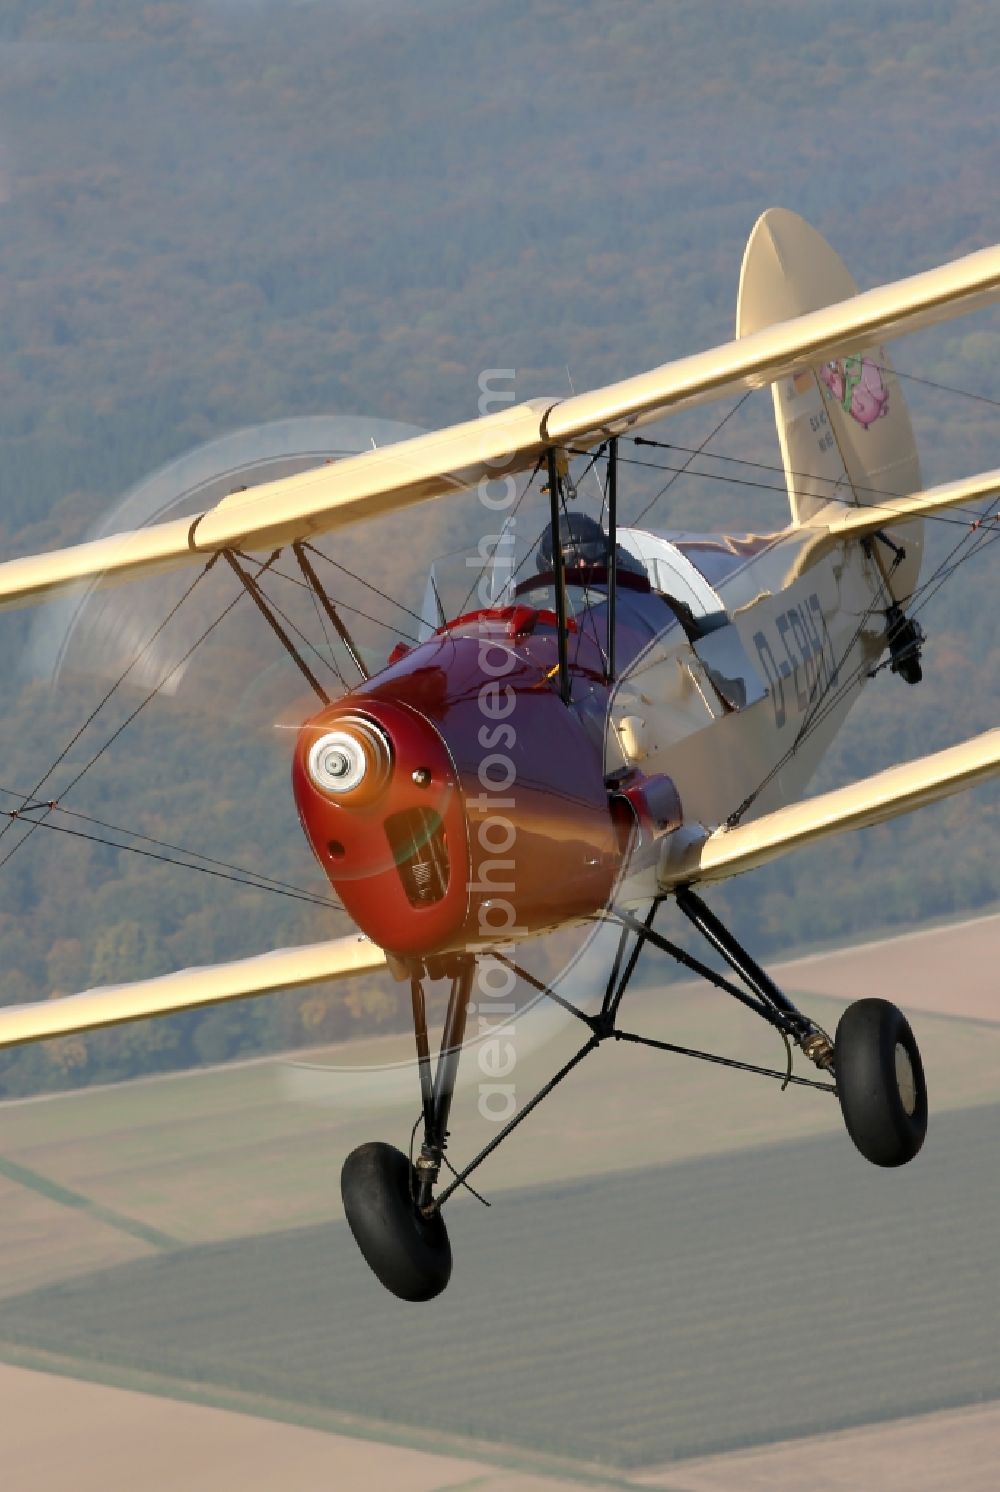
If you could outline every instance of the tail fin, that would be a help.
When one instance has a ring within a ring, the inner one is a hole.
[[[875,502],[883,495],[903,495],[921,490],[919,464],[910,420],[897,378],[882,347],[873,347],[860,354],[797,370],[771,386],[793,524],[806,525],[831,500],[863,503]],[[769,209],[758,219],[748,241],[741,272],[737,314],[738,338],[855,295],[858,289],[844,263],[823,237],[799,216],[785,209]]]

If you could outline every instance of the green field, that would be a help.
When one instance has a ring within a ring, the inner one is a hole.
[[[0,1305],[0,1336],[9,1347],[69,1355],[86,1367],[153,1373],[186,1391],[251,1393],[292,1417],[326,1409],[627,1468],[1000,1396],[1000,1356],[996,1349],[1000,1193],[994,1184],[1000,1105],[940,1116],[924,1155],[908,1172],[885,1174],[866,1168],[839,1134],[554,1187],[507,1192],[489,1213],[465,1200],[449,1214],[458,1263],[449,1293],[429,1308],[410,1309],[386,1297],[360,1262],[342,1221],[171,1252],[9,1299]]]

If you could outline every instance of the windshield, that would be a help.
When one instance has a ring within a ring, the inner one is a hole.
[[[494,531],[461,548],[435,557],[420,607],[422,637],[428,637],[446,623],[490,609],[522,602],[538,610],[537,632],[553,626],[557,608],[553,574],[552,535],[548,500],[537,493],[495,526]],[[565,566],[567,615],[578,642],[570,644],[570,657],[583,662],[596,646],[606,660],[608,649],[608,539],[600,515],[590,516],[580,505],[563,514],[559,527]],[[616,670],[628,665],[658,634],[677,624],[678,612],[664,597],[651,591],[648,569],[641,559],[620,542],[616,545],[617,601],[615,654]]]

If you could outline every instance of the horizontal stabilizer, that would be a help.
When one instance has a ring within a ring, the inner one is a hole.
[[[892,498],[881,504],[865,502],[858,507],[840,505],[838,512],[828,519],[826,526],[831,538],[861,537],[912,518],[930,515],[952,508],[971,504],[1000,492],[1000,469],[992,470],[948,483],[907,496]],[[812,521],[818,523],[823,522],[828,509]]]
[[[386,966],[383,950],[359,934],[334,940],[275,951],[229,963],[189,969],[133,983],[95,989],[20,1006],[0,1008],[0,1048],[264,994],[354,975]]]
[[[945,265],[766,327],[744,337],[597,390],[559,400],[536,399],[478,419],[376,449],[231,495],[206,513],[41,556],[0,564],[0,606],[22,603],[81,580],[105,582],[206,557],[227,547],[259,552],[320,535],[468,487],[532,469],[548,446],[591,447],[610,434],[627,431],[676,410],[761,387],[790,373],[984,306],[1000,298],[1000,246],[993,246]]]
[[[929,516],[955,508],[971,508],[973,504],[1000,493],[1000,468],[988,471],[909,495],[889,498],[884,502],[864,500],[860,504],[828,503],[809,518],[806,529],[815,529],[815,536],[800,551],[796,561],[795,573],[801,573],[817,563],[828,550],[848,539],[860,539],[885,529],[890,530],[908,520]],[[989,523],[993,526],[993,515],[972,518],[970,513],[970,526]]]
[[[659,875],[661,887],[666,890],[688,883],[718,881],[757,867],[788,852],[825,837],[893,818],[987,780],[1000,772],[1000,729],[993,729],[969,741],[892,768],[849,785],[781,809],[734,828],[722,828],[671,856],[668,838]]]

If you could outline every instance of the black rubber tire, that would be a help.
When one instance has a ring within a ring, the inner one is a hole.
[[[355,1149],[347,1158],[342,1169],[341,1191],[348,1224],[365,1260],[383,1286],[400,1299],[416,1302],[430,1300],[442,1292],[448,1283],[452,1268],[452,1253],[444,1222],[439,1213],[425,1219],[413,1204],[411,1188],[412,1167],[407,1156],[393,1146],[382,1142],[369,1142]]]
[[[918,1048],[907,1019],[897,1007],[882,999],[864,999],[849,1006],[838,1024],[835,1042],[835,1070],[838,1095],[848,1133],[863,1157],[881,1167],[898,1167],[912,1160],[920,1150],[926,1134],[928,1114],[926,1081]],[[911,1092],[902,1092],[897,1069],[897,1048],[907,1057]]]

